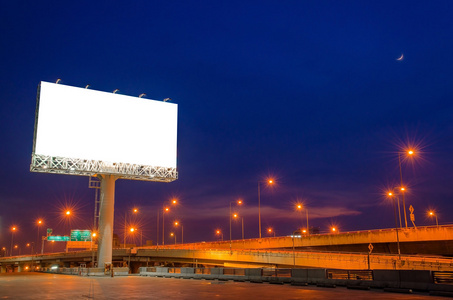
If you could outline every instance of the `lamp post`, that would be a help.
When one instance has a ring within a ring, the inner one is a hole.
[[[130,234],[134,234],[137,230],[136,228],[132,227],[129,229]]]
[[[127,227],[127,211],[125,212],[124,225],[124,232],[123,243],[125,249],[126,247],[126,243],[127,229],[128,225]],[[134,208],[130,211],[132,211],[132,213],[137,214],[139,210],[137,209],[139,208]]]
[[[222,241],[224,240],[222,231],[218,229],[217,231],[216,229],[216,235],[219,235],[220,236]]]
[[[165,243],[165,236],[164,225],[164,221],[165,213],[170,211],[169,207],[166,207],[165,204],[167,202],[163,202],[162,207],[162,245],[166,244]],[[159,232],[159,212],[158,210],[157,217],[157,232]],[[177,204],[177,199],[173,198],[171,201],[172,206]],[[157,241],[159,237],[159,233],[157,233]]]
[[[232,204],[232,203],[236,202],[238,204],[236,205],[241,205],[243,203],[241,199],[239,199],[235,201],[231,201],[229,204],[229,218],[230,234],[230,243],[231,245],[232,235],[232,227],[231,223],[233,215],[232,217],[232,214],[231,210]],[[235,214],[236,216],[237,218],[237,214]]]
[[[398,254],[400,257],[401,253],[400,251],[399,236],[398,229],[397,214],[396,210],[395,197],[392,192],[389,192],[388,194],[391,198],[393,201],[394,210],[395,220],[395,226],[397,241]]]
[[[174,224],[175,228],[176,227],[180,225],[181,225],[181,244],[185,243],[183,241],[183,226],[179,221],[175,221]]]
[[[244,240],[244,219],[245,218],[241,217],[242,229],[242,240]]]
[[[409,156],[415,155],[413,154],[416,153],[412,150],[410,150],[403,152],[399,151],[398,154],[399,167],[400,175],[401,188],[402,196],[403,207],[405,224],[406,230],[407,228],[407,218],[406,214],[405,197],[405,189],[403,183],[402,169],[401,162],[401,154],[406,154]],[[401,224],[401,214],[400,216],[400,226]],[[398,203],[398,208],[399,206],[399,201]]]
[[[236,213],[232,213],[234,214],[230,214],[230,249],[231,251],[232,243],[232,237],[231,230],[232,232],[231,227],[231,219],[233,218],[237,219],[235,218],[238,218],[238,214]]]
[[[95,261],[94,260],[95,255],[95,251],[93,251],[93,241],[96,237],[98,235],[94,232],[93,231],[91,238],[90,249],[91,247],[92,254],[91,267],[94,268]]]
[[[30,243],[28,243],[27,242],[26,247],[30,247],[31,246],[30,250],[30,254],[33,255],[33,250],[34,246],[33,248],[34,242]]]
[[[175,240],[174,243],[176,246],[176,234],[173,233],[173,232],[169,234],[171,235],[169,236],[173,237],[173,235]]]
[[[14,234],[17,229],[16,226],[13,226],[11,229],[11,243],[10,254],[12,257],[13,253],[13,244]]]
[[[298,209],[296,210],[302,211],[302,209],[305,209],[306,215],[307,231],[306,231],[308,236],[310,234],[309,230],[309,226],[308,211],[307,207],[301,204],[297,204],[296,208]]]
[[[437,214],[433,211],[429,211],[428,213],[430,217],[433,217],[434,216],[436,220],[436,226],[439,227],[438,222],[438,218]]]
[[[269,234],[273,234],[273,237],[275,237],[275,232],[272,228],[268,228],[268,230],[267,230]]]
[[[39,244],[40,238],[40,228],[43,223],[42,219],[38,219],[37,222],[37,245],[36,243],[37,247],[36,247],[37,249]]]
[[[260,239],[262,234],[261,229],[261,220],[260,203],[260,184],[263,183],[267,183],[269,185],[273,184],[275,182],[271,179],[264,181],[258,181],[258,203],[259,221],[259,237]]]
[[[7,248],[6,247],[2,247],[2,251],[4,252],[4,256],[5,258],[8,254],[7,253]]]

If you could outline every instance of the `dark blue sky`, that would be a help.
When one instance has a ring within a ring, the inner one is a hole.
[[[125,211],[138,205],[145,238],[156,240],[156,210],[167,200],[176,195],[181,203],[168,218],[183,220],[185,241],[212,240],[214,229],[221,227],[228,236],[228,204],[240,196],[246,204],[239,211],[244,218],[246,238],[258,236],[257,181],[272,175],[278,183],[271,189],[262,187],[262,230],[272,225],[278,234],[289,234],[305,220],[293,208],[298,198],[308,206],[311,224],[326,232],[331,224],[337,224],[342,231],[392,227],[394,223],[392,206],[382,195],[385,189],[399,184],[398,153],[408,145],[417,146],[415,159],[403,161],[403,176],[408,185],[407,202],[415,207],[416,225],[434,224],[426,215],[427,208],[437,209],[440,223],[451,223],[453,207],[452,171],[453,129],[451,118],[453,111],[453,3],[449,1],[231,1],[145,1],[123,2],[118,1],[40,2],[11,1],[3,4],[0,13],[1,100],[0,245],[10,246],[10,225],[20,227],[14,239],[23,244],[38,237],[34,220],[42,216],[56,234],[68,234],[70,228],[90,228],[95,197],[86,177],[29,173],[37,86],[40,81],[54,82],[60,77],[63,84],[108,91],[118,88],[122,94],[137,96],[144,92],[151,99],[172,98],[179,106],[178,157],[179,180],[169,184],[119,180],[116,189],[116,229],[121,229]],[[77,208],[70,226],[61,220],[59,209],[66,203],[75,203]],[[101,124],[67,112],[70,117],[93,123],[93,134],[101,134]],[[233,237],[240,238],[240,224],[233,225]],[[403,53],[404,60],[396,60]]]

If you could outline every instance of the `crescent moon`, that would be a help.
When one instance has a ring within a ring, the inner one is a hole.
[[[402,61],[404,57],[404,56],[402,53],[400,57],[395,60],[399,61]]]

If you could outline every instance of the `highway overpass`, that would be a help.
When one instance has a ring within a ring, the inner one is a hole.
[[[209,266],[238,267],[301,267],[355,269],[408,269],[453,271],[453,260],[447,256],[453,255],[453,226],[443,226],[439,227],[424,227],[413,229],[398,230],[401,250],[401,255],[397,254],[396,230],[392,229],[333,234],[292,237],[280,237],[217,242],[184,244],[121,249],[113,249],[113,262],[116,266],[129,265],[134,270],[141,266],[167,265],[194,266],[200,265]],[[5,272],[9,270],[24,271],[33,267],[46,268],[56,265],[67,267],[76,267],[82,264],[90,265],[95,255],[94,251],[79,251],[75,252],[47,254],[41,255],[8,257],[0,258],[0,271]],[[373,250],[370,256],[368,246],[373,244]],[[319,251],[340,249],[350,251]]]
[[[258,239],[232,240],[231,245],[231,249],[291,249],[294,247],[299,250],[362,252],[368,252],[370,242],[373,247],[373,253],[377,253],[398,254],[398,247],[396,231],[393,227],[393,229],[384,229],[363,231],[308,235],[304,235],[295,237],[286,236],[278,237],[269,237]],[[400,253],[405,254],[421,254],[434,255],[453,256],[453,225],[445,226],[429,226],[404,229],[398,229],[398,236],[400,244]],[[180,245],[170,245],[171,248],[177,247],[195,249],[230,249],[230,240],[222,241],[195,243]]]

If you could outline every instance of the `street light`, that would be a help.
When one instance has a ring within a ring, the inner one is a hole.
[[[181,244],[185,243],[183,241],[183,225],[179,223],[181,222],[178,221],[175,221],[174,224],[175,227],[179,226],[180,224],[181,226]]]
[[[262,181],[258,181],[258,201],[259,219],[259,238],[261,238],[261,220],[260,203],[260,184],[263,183],[267,183],[268,185],[272,185],[274,183],[273,179],[267,179],[269,180]]]
[[[127,229],[127,213],[128,211],[125,212],[124,225],[124,236],[123,240],[124,244],[124,248],[126,247],[126,243]],[[137,208],[134,208],[130,211],[134,214],[137,214],[139,212]]]
[[[7,255],[7,248],[6,247],[2,247],[2,251],[4,252],[4,257],[8,256]]]
[[[42,219],[38,219],[37,222],[37,245],[36,243],[37,247],[36,248],[40,247],[39,246],[40,236],[39,232],[40,234],[40,228],[43,223],[43,220]]]
[[[439,227],[438,222],[438,218],[437,214],[433,211],[429,211],[428,214],[431,218],[432,217],[434,216],[436,220],[436,226]]]
[[[231,223],[232,219],[233,216],[231,211],[232,203],[236,203],[238,205],[242,205],[243,201],[240,199],[239,199],[235,201],[231,201],[229,204],[229,218],[230,234],[230,242],[231,244],[232,236],[232,227]],[[237,218],[237,214],[235,214],[236,216]]]
[[[406,230],[407,228],[407,218],[406,214],[405,197],[405,190],[403,182],[402,170],[401,161],[401,154],[405,154],[409,156],[411,156],[415,154],[416,153],[412,150],[410,149],[407,151],[403,152],[399,151],[398,153],[398,157],[400,174],[401,190],[402,194],[402,198],[404,215],[405,224]],[[400,217],[400,226],[401,224],[401,215]],[[399,201],[398,203],[398,209],[399,207]]]
[[[307,231],[307,235],[309,235],[309,226],[308,211],[307,207],[301,204],[297,204],[296,208],[301,212],[304,208],[306,212]]]
[[[401,255],[400,248],[399,240],[398,227],[397,216],[395,200],[395,194],[394,196],[393,192],[388,192],[388,196],[393,200],[394,211],[395,219],[395,226],[397,241],[398,255]]]
[[[93,251],[93,241],[96,237],[97,236],[96,232],[93,232],[91,236],[90,249],[92,251],[92,255],[91,266],[92,267],[94,268],[95,258],[95,251]]]
[[[32,244],[28,243],[27,242],[26,247],[30,247],[31,246],[30,254],[33,255],[33,248],[34,242],[30,243]]]
[[[274,232],[272,228],[268,228],[268,230],[267,230],[269,234],[273,234],[274,238],[275,236],[275,230]]]
[[[15,231],[17,230],[16,226],[13,226],[11,229],[11,244],[10,253],[11,257],[13,253],[13,240]]]
[[[163,202],[162,207],[162,245],[166,244],[165,243],[165,236],[164,225],[165,225],[164,221],[165,213],[170,211],[170,208],[165,205],[166,202]],[[157,216],[157,242],[159,238],[159,211],[158,209]],[[177,205],[177,200],[178,199],[174,198],[170,200],[170,203],[173,205]]]
[[[222,231],[218,229],[216,231],[216,235],[220,235],[218,236],[221,237],[222,242],[224,240]]]
[[[169,236],[173,237],[174,235],[175,240],[174,244],[175,243],[176,246],[176,234],[173,233],[173,232],[169,234],[171,235]]]

